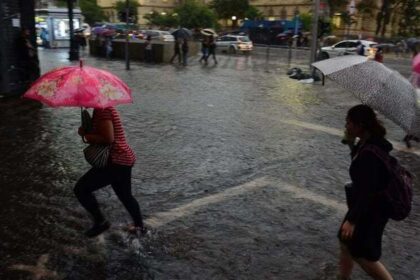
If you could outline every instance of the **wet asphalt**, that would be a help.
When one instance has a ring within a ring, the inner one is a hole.
[[[119,106],[128,139],[139,159],[133,169],[133,192],[140,204],[150,231],[140,240],[133,238],[121,229],[130,220],[127,213],[109,187],[96,193],[106,215],[113,225],[109,231],[95,239],[86,239],[81,232],[91,225],[88,217],[76,200],[72,191],[75,182],[89,167],[82,157],[83,144],[76,131],[80,123],[80,110],[76,108],[51,108],[23,99],[0,99],[0,222],[0,279],[335,279],[338,253],[337,230],[346,209],[343,185],[348,181],[349,149],[340,143],[346,110],[359,102],[349,93],[344,91],[332,82],[307,84],[288,78],[285,71],[296,65],[307,70],[308,51],[271,50],[267,58],[266,48],[260,48],[250,55],[219,55],[217,65],[210,60],[208,65],[200,64],[197,57],[191,58],[188,66],[131,62],[131,71],[126,71],[124,62],[84,56],[86,64],[108,70],[122,78],[133,90],[134,104]],[[420,279],[419,204],[419,185],[416,179],[416,193],[412,215],[404,222],[389,222],[383,241],[383,261],[396,279]],[[393,153],[415,174],[420,175],[420,144],[409,150],[400,143],[405,133],[390,121],[382,118],[396,149]],[[40,50],[42,71],[69,64],[66,50]],[[385,57],[385,63],[407,77],[410,73],[409,58]],[[353,279],[369,279],[357,267]]]

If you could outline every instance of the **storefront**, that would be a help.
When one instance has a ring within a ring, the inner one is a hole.
[[[68,10],[64,8],[50,8],[48,9],[36,9],[35,12],[36,16],[35,19],[38,36],[37,40],[38,44],[42,45],[42,39],[47,40],[49,44],[48,45],[53,48],[69,47],[70,45],[69,41],[70,37],[69,27]],[[82,17],[80,9],[73,9],[74,18],[73,19],[73,23],[74,29],[80,28],[82,23]]]

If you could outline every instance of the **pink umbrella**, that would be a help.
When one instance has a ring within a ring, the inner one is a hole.
[[[412,71],[420,74],[420,54],[418,54],[413,58],[412,65]]]
[[[31,87],[23,96],[27,98],[34,99],[53,107],[58,107],[62,106],[71,107],[104,108],[126,103],[132,103],[131,90],[124,82],[114,75],[106,71],[84,65],[80,60],[80,66],[73,66],[63,67],[52,70],[45,74],[35,81]]]

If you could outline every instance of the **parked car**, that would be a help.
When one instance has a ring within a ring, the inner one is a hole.
[[[318,57],[321,59],[326,59],[338,56],[350,54],[357,54],[357,47],[359,41],[364,45],[364,56],[374,57],[376,50],[375,45],[379,44],[376,42],[364,40],[344,40],[337,43],[331,46],[322,47]]]
[[[159,40],[165,42],[173,42],[175,41],[174,36],[170,34],[171,33],[167,31],[155,30],[142,30],[141,33],[144,34],[143,36],[145,40],[150,34],[152,40]]]
[[[234,35],[226,35],[218,38],[217,37],[216,44],[217,48],[221,51],[232,53],[237,53],[235,52],[240,51],[244,53],[248,53],[253,50],[253,44],[251,40],[250,40],[248,36]]]

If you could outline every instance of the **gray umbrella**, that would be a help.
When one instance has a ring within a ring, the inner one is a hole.
[[[190,39],[192,36],[192,31],[186,28],[179,28],[171,33],[175,38],[180,39]]]
[[[381,113],[411,134],[420,135],[420,131],[417,125],[420,114],[417,105],[416,91],[409,81],[398,73],[378,62],[370,60],[363,56],[347,55],[321,61],[311,64],[316,68],[320,70],[326,76],[354,94],[362,103],[370,106]]]

